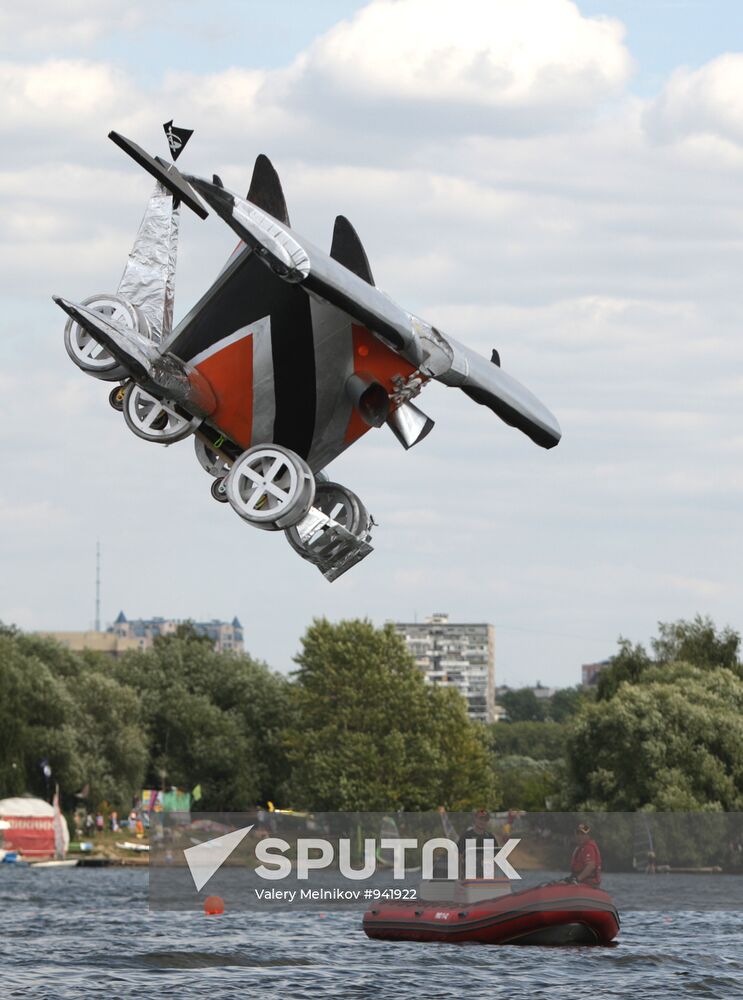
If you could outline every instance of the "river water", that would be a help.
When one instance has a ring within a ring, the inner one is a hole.
[[[675,901],[658,910],[632,909],[633,888],[642,876],[606,876],[605,886],[619,902],[623,928],[616,944],[608,948],[555,948],[378,942],[368,940],[361,929],[359,912],[237,912],[208,917],[199,912],[151,912],[147,907],[147,869],[40,869],[0,866],[0,997],[4,998],[163,998],[336,998],[461,998],[467,995],[510,998],[625,998],[706,997],[730,1000],[743,997],[743,917],[740,910],[679,910],[676,903],[686,895],[690,908],[703,885],[696,876],[673,876]],[[730,898],[738,898],[742,878],[720,876],[735,889]]]

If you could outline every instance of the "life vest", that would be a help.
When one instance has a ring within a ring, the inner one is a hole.
[[[572,874],[577,876],[590,862],[594,863],[594,871],[592,875],[583,880],[583,884],[592,885],[596,886],[600,884],[601,878],[601,856],[598,846],[594,840],[589,840],[585,844],[577,846],[574,851],[571,860],[570,866]]]

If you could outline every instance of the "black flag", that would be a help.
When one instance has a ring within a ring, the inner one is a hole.
[[[164,123],[163,127],[169,144],[171,154],[173,161],[176,161],[194,131],[173,126],[173,119],[167,123]]]

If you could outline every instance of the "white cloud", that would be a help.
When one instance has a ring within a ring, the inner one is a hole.
[[[705,599],[713,599],[719,597],[723,588],[722,584],[717,581],[684,576],[669,575],[661,578],[660,582],[680,591],[688,594],[694,598]]]
[[[3,142],[5,169],[28,171],[44,163],[47,171],[46,185],[50,185],[52,171],[56,172],[60,163],[80,161],[99,162],[101,145],[111,127],[135,131],[145,112],[146,101],[133,79],[125,70],[108,63],[77,58],[51,58],[36,62],[0,62],[0,136]]]
[[[710,152],[721,149],[720,139],[739,146],[743,145],[743,53],[726,53],[708,62],[694,71],[684,66],[674,72],[660,95],[652,102],[645,115],[645,124],[651,136],[665,142],[692,139],[696,140],[697,147]],[[700,144],[699,139],[707,139],[706,144]],[[708,140],[718,140],[716,145]]]
[[[549,128],[551,115],[564,120],[565,116],[591,107],[622,89],[632,65],[624,43],[621,23],[607,18],[584,18],[574,3],[563,0],[464,0],[375,0],[352,17],[335,26],[300,55],[284,77],[287,98],[306,107],[309,101],[326,102],[331,111],[344,104],[357,108],[378,107],[392,119],[399,105],[415,106],[419,114],[427,106],[443,130],[455,124],[452,115],[463,117],[465,130],[487,130],[496,119],[490,113],[497,112],[518,131],[538,123]]]
[[[24,0],[24,3],[4,4],[0,10],[0,52],[4,49],[16,53],[22,49],[34,54],[52,47],[58,50],[67,46],[89,47],[105,35],[114,32],[124,33],[143,23],[151,6],[139,0],[129,0],[125,5],[118,0],[95,0],[94,5],[88,0],[65,0],[64,4],[51,0]]]
[[[187,114],[217,116],[217,123],[223,118],[232,117],[233,121],[253,111],[257,95],[267,76],[266,71],[233,67],[217,73],[203,74],[168,72],[163,80],[163,91],[168,98],[178,97],[189,110]]]
[[[122,93],[128,82],[123,74],[108,65],[80,60],[66,60],[52,59],[39,64],[26,65],[15,63],[0,63],[0,113],[6,127],[21,123],[24,127],[39,128],[73,118],[82,124],[90,116],[112,111],[122,100]]]

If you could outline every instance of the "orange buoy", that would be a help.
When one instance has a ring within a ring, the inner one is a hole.
[[[218,915],[224,913],[224,902],[222,898],[218,896],[208,896],[204,902],[204,911],[206,915]]]

